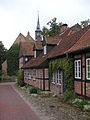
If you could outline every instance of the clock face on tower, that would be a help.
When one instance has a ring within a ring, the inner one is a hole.
[[[25,62],[29,61],[28,60],[27,56],[26,58],[25,56]]]
[[[39,34],[41,33],[37,33],[37,36],[41,35]]]

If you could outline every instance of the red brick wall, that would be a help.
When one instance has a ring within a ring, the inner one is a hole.
[[[86,96],[89,97],[90,97],[90,83],[89,81],[88,83],[86,79],[86,89],[85,88],[85,80],[86,78],[85,73],[86,67],[85,69],[86,65],[85,67],[86,58],[85,60],[85,54],[83,52],[82,57],[82,95],[85,95],[85,90],[86,92]],[[81,95],[81,81],[79,80],[75,81],[74,80],[74,85],[75,93],[77,93]],[[77,56],[74,57],[76,58],[81,58],[81,55],[77,55]],[[90,57],[90,53],[87,53],[86,56]]]
[[[19,60],[19,68],[20,70],[23,65],[23,58],[22,56]]]
[[[86,83],[86,96],[90,97],[90,83]]]
[[[75,93],[80,94],[81,94],[81,82],[77,81],[74,81],[74,87]]]
[[[25,83],[29,84],[30,85],[38,88],[43,90],[43,70],[41,69],[37,69],[36,72],[36,78],[37,79],[33,80],[33,70],[29,70],[31,71],[31,80],[28,79],[28,70],[27,69],[27,74],[25,76],[24,74],[24,79]],[[48,83],[48,80],[45,80],[45,90],[48,90],[49,89],[48,85],[49,87]],[[48,79],[48,75],[46,75],[48,73],[48,69],[45,70],[45,79],[47,77]]]

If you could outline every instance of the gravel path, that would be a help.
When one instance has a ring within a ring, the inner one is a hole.
[[[38,95],[39,96],[34,96],[28,95],[26,91],[25,90],[20,88],[15,85],[12,85],[12,86],[16,92],[20,93],[19,94],[30,106],[37,114],[42,120],[90,120],[90,117],[84,112],[83,112],[80,110],[71,106],[66,104],[67,103],[62,103],[64,102],[60,99],[59,98],[50,96],[51,97],[46,97]]]

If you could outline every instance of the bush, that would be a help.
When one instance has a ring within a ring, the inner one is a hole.
[[[73,105],[81,109],[82,111],[84,108],[84,106],[89,104],[88,101],[76,98],[76,99],[73,100],[72,104],[75,104]]]
[[[2,75],[4,76],[0,76],[0,81],[1,83],[8,82],[14,82],[14,78],[13,80],[11,76],[6,76]]]
[[[24,85],[24,72],[21,70],[19,70],[17,74],[17,78],[16,81],[18,86],[23,87]]]
[[[29,92],[28,90],[29,94],[37,94],[37,90],[38,92],[37,88],[31,87],[33,88],[29,88]]]
[[[89,112],[90,112],[90,105],[84,105],[84,109],[82,110]]]
[[[64,97],[63,98],[65,102],[67,102],[75,98],[74,92],[72,91],[68,91],[67,89],[64,93]]]
[[[2,81],[5,80],[11,80],[11,77],[9,76],[0,76],[0,77]]]

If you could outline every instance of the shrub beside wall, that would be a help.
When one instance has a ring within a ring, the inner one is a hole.
[[[24,86],[24,72],[21,70],[19,70],[17,74],[17,80],[16,78],[17,85],[21,87]]]
[[[70,98],[74,96],[74,86],[73,71],[73,59],[60,58],[60,59],[51,60],[49,63],[49,79],[51,83],[52,73],[56,71],[54,70],[62,69],[64,72],[64,82],[65,80],[64,84],[65,82],[64,95],[64,100],[66,101],[70,99]]]

